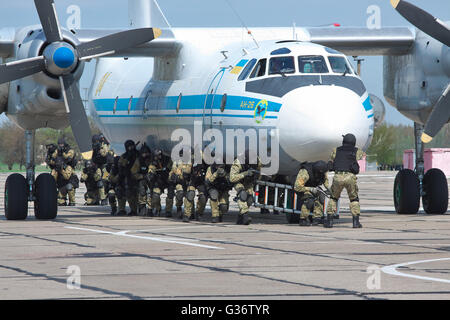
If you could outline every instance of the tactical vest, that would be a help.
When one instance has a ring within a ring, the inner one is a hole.
[[[306,187],[316,187],[322,185],[325,181],[325,174],[317,173],[319,172],[314,172],[313,167],[313,163],[302,163],[300,169],[305,169],[308,173],[309,178],[307,182],[305,184]]]
[[[204,184],[206,171],[206,165],[204,164],[199,164],[197,165],[192,167],[191,180],[191,185],[195,187],[197,187],[203,184]]]
[[[350,172],[355,174],[359,173],[359,166],[356,159],[356,154],[358,150],[356,147],[350,146],[341,146],[336,149],[336,155],[333,163],[333,167],[335,172]]]
[[[107,163],[107,157],[100,154],[100,149],[94,149],[93,153],[92,160],[97,166],[101,168],[102,167]]]
[[[227,178],[228,176],[229,178],[230,170],[229,166],[225,166],[225,168],[224,168],[226,173],[224,177],[218,177],[211,183],[213,187],[217,189],[218,190],[223,191],[231,189],[231,184]],[[211,172],[213,174],[217,171],[218,167],[212,165]]]

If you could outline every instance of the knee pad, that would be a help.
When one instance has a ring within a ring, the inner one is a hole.
[[[184,191],[182,190],[178,190],[175,195],[176,199],[179,201],[183,200],[184,195]]]
[[[219,206],[219,210],[221,214],[225,214],[228,210],[228,206],[225,204],[220,204]]]
[[[241,189],[238,193],[239,199],[244,202],[246,202],[248,198],[248,193],[243,189]]]
[[[350,199],[350,202],[359,202],[359,197],[354,198],[356,199]]]
[[[190,190],[189,191],[188,190],[186,194],[186,198],[189,202],[193,202],[195,197],[195,192],[194,190]]]
[[[97,187],[100,188],[104,187],[104,185],[103,180],[99,180],[97,183]]]
[[[218,199],[219,193],[218,195],[218,190],[216,189],[210,189],[209,192],[209,196],[212,201],[217,201]]]
[[[201,193],[198,196],[198,202],[202,204],[206,204],[207,200],[207,198],[205,194]]]
[[[304,202],[305,207],[310,211],[312,211],[314,207],[314,198],[310,198],[312,197],[305,199]]]
[[[67,191],[71,191],[73,189],[73,185],[70,183],[68,183],[65,187],[65,188]]]

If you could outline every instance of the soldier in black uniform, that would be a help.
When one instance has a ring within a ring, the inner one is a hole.
[[[131,168],[134,164],[137,157],[138,157],[138,153],[136,149],[136,144],[131,140],[127,140],[124,144],[126,152],[121,155],[119,161],[119,181],[124,182],[125,188],[126,198],[129,204],[131,211],[127,214],[131,216],[137,215],[137,186],[131,176]]]
[[[165,212],[166,217],[171,217],[172,213],[173,201],[175,193],[175,185],[169,182],[169,173],[172,167],[172,162],[171,158],[163,154],[160,149],[155,149],[153,152],[153,158],[152,163],[149,167],[148,175],[151,186],[151,203],[152,211],[154,216],[159,216],[161,211],[161,195],[167,187],[167,192]]]
[[[109,185],[108,198],[111,208],[111,215],[117,215],[121,216],[126,215],[126,211],[125,206],[126,206],[125,183],[124,179],[120,180],[119,177],[119,162],[120,156],[116,156],[112,165],[108,179],[109,181]]]
[[[141,216],[149,216],[152,214],[147,214],[147,190],[149,186],[149,178],[148,174],[150,165],[152,161],[152,156],[150,148],[144,143],[139,150],[139,154],[132,167],[131,168],[131,179],[133,185],[137,185],[138,191],[138,209],[137,214]]]

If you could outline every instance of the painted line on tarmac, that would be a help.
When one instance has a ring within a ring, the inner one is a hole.
[[[193,243],[188,242],[169,239],[165,239],[154,237],[142,236],[127,234],[127,232],[132,232],[132,230],[126,231],[115,232],[105,231],[93,229],[74,227],[65,226],[65,228],[77,230],[94,232],[98,233],[107,234],[118,236],[128,237],[132,238],[148,240],[168,243],[172,243],[184,245],[204,248],[211,249],[224,249],[224,248]]]
[[[437,278],[420,276],[412,274],[407,274],[396,270],[397,268],[416,264],[427,263],[439,261],[450,260],[450,258],[441,258],[439,259],[425,260],[409,262],[382,267],[381,270],[385,273],[392,275],[393,275],[412,278],[422,280],[434,281],[439,282],[446,283],[450,284],[450,280]]]

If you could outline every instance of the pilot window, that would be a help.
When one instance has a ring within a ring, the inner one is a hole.
[[[287,57],[278,57],[272,58],[270,59],[269,68],[269,75],[274,74],[280,74],[293,73],[295,72],[294,57],[290,56],[285,56]]]
[[[348,64],[345,58],[343,57],[333,56],[329,56],[331,57],[328,57],[332,70],[336,73],[340,73],[344,74],[344,73],[348,74],[352,74],[352,70]]]
[[[254,66],[257,60],[255,59],[251,59],[244,68],[240,74],[238,78],[239,81],[246,79],[248,75]]]
[[[327,73],[329,72],[323,56],[299,56],[298,58],[299,70],[300,73]]]
[[[265,75],[266,66],[266,62],[268,60],[264,58],[259,60],[256,66],[252,72],[249,78],[260,77]]]

